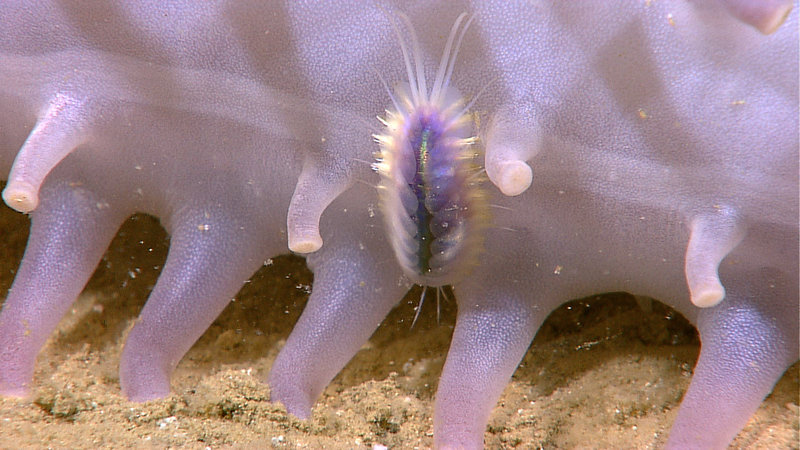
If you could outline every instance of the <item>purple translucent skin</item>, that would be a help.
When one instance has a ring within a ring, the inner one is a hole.
[[[159,216],[172,237],[167,264],[125,346],[120,363],[121,390],[134,401],[167,396],[170,375],[180,359],[263,260],[292,248],[321,249],[307,258],[316,278],[308,305],[273,366],[269,379],[273,398],[299,417],[308,417],[316,397],[362,345],[408,288],[383,232],[372,189],[354,181],[371,177],[366,163],[376,148],[370,137],[390,100],[374,70],[390,82],[407,81],[397,40],[387,16],[396,6],[352,8],[347,2],[175,2],[64,3],[10,1],[0,3],[0,173],[9,173],[16,154],[39,118],[56,116],[29,139],[26,148],[51,158],[30,158],[31,165],[52,160],[32,214],[32,232],[23,261],[0,315],[0,394],[27,396],[38,350],[85,284],[119,224],[135,210]],[[470,277],[454,286],[458,296],[457,324],[437,392],[434,421],[437,446],[480,448],[488,415],[547,314],[566,300],[601,292],[622,290],[656,298],[673,306],[697,325],[703,348],[670,436],[671,448],[725,447],[798,355],[798,5],[772,35],[759,34],[760,19],[786,2],[711,1],[705,2],[573,2],[439,1],[405,9],[418,33],[428,78],[435,72],[446,33],[462,10],[477,15],[459,55],[452,83],[460,92],[474,94],[489,85],[473,108],[480,116],[488,177],[499,186],[507,163],[524,162],[533,167],[533,184],[519,196],[507,197],[489,185],[490,202],[510,209],[497,209],[485,240],[487,253]],[[687,277],[705,273],[686,254],[686,246],[720,254],[719,277],[726,296],[718,305],[700,309],[691,303]],[[321,242],[314,240],[320,215]]]

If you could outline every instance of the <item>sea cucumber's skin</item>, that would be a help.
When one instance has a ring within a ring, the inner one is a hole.
[[[490,201],[509,209],[497,209],[485,238],[486,256],[468,279],[457,285],[459,316],[435,401],[435,440],[440,447],[481,447],[487,416],[548,312],[567,300],[596,293],[622,290],[657,298],[673,306],[698,326],[703,348],[669,440],[672,448],[723,447],[733,438],[798,353],[798,5],[775,33],[766,36],[727,13],[721,2],[604,2],[588,8],[575,2],[476,1],[373,5],[356,9],[344,2],[136,2],[104,3],[7,1],[0,6],[0,173],[7,174],[28,133],[54,99],[69,98],[81,119],[67,128],[81,144],[49,173],[41,188],[25,256],[0,317],[0,394],[27,395],[37,352],[84,285],[119,224],[135,210],[159,216],[172,238],[166,266],[125,346],[120,363],[120,387],[129,398],[143,400],[167,395],[171,370],[248,277],[266,258],[285,252],[293,221],[317,213],[290,205],[330,205],[321,217],[322,248],[307,258],[315,276],[312,297],[269,375],[273,398],[305,418],[319,393],[360,347],[408,287],[397,265],[386,261],[392,253],[376,213],[374,190],[355,179],[375,181],[366,163],[376,149],[371,137],[389,100],[374,70],[392,83],[406,80],[388,15],[395,9],[407,12],[419,35],[428,74],[434,72],[447,31],[462,10],[477,15],[459,56],[452,84],[462,93],[475,93],[494,80],[476,104],[487,161],[525,160],[534,170],[533,185],[518,197],[506,197],[490,186]],[[716,306],[700,309],[691,303],[683,265],[691,230],[699,221],[721,231],[732,220],[741,234],[708,233],[711,244],[739,241],[718,268],[727,296]]]

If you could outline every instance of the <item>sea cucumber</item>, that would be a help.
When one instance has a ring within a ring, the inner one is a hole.
[[[445,36],[458,12],[468,11],[476,20],[465,37],[451,85],[461,93],[476,93],[495,80],[474,105],[485,150],[488,201],[499,206],[484,234],[485,252],[472,274],[455,284],[459,316],[436,396],[434,426],[439,447],[481,447],[487,416],[547,314],[568,299],[620,290],[662,299],[697,325],[704,346],[671,433],[669,447],[723,447],[733,438],[798,353],[798,93],[797,4],[784,1],[610,2],[589,9],[574,2],[445,1],[355,9],[344,3],[141,2],[94,5],[12,1],[0,4],[0,22],[8,25],[0,38],[0,169],[9,174],[4,200],[33,218],[27,251],[0,315],[0,393],[27,396],[38,350],[77,296],[120,223],[136,210],[160,217],[172,239],[163,272],[128,339],[120,360],[122,392],[134,401],[167,396],[171,370],[248,277],[266,258],[291,250],[306,253],[315,278],[311,299],[269,374],[272,396],[299,417],[308,417],[316,397],[362,345],[407,289],[409,280],[391,259],[392,249],[375,212],[375,182],[365,164],[374,150],[375,116],[382,114],[386,97],[375,71],[394,81],[405,76],[387,10],[402,9],[419,32],[423,71],[436,69]]]

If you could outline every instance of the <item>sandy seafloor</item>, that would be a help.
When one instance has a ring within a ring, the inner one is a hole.
[[[274,359],[302,311],[313,278],[300,257],[276,257],[257,272],[178,366],[172,380],[172,395],[166,399],[140,404],[127,401],[119,394],[118,361],[124,340],[155,281],[166,254],[168,239],[154,218],[139,215],[126,222],[87,287],[39,355],[32,396],[29,400],[0,399],[0,448],[262,448],[431,448],[433,398],[455,320],[454,302],[443,302],[440,322],[436,321],[435,302],[428,302],[413,330],[410,326],[419,292],[413,290],[323,393],[307,422],[288,415],[283,407],[269,402],[270,388],[263,383]],[[658,302],[641,304],[629,295],[615,294],[568,303],[548,318],[492,414],[484,437],[487,448],[662,448],[689,380],[700,346],[693,328],[679,315]],[[798,448],[798,364],[792,366],[734,442],[733,448]],[[28,218],[3,207],[0,213],[0,287],[5,294],[12,281],[27,239]]]

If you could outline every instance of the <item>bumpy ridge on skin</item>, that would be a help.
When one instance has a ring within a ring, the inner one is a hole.
[[[484,195],[481,187],[482,177],[480,169],[473,161],[480,154],[472,148],[477,139],[472,136],[472,122],[465,110],[463,98],[449,83],[458,49],[471,20],[459,32],[459,28],[466,15],[461,14],[450,32],[432,90],[428,93],[421,65],[421,56],[413,29],[405,16],[401,16],[411,31],[411,39],[416,71],[411,66],[407,48],[401,37],[401,46],[410,82],[400,86],[392,99],[398,110],[387,111],[387,118],[383,121],[387,133],[374,136],[381,147],[373,167],[381,176],[379,187],[380,204],[389,237],[399,263],[406,275],[418,284],[432,286],[451,284],[473,267],[481,250],[488,215]]]
[[[516,196],[525,192],[531,186],[533,175],[532,170],[526,162],[518,160],[508,160],[492,165],[493,169],[493,180],[495,184],[505,196]],[[487,172],[489,167],[487,164]]]
[[[486,135],[481,137],[486,143],[485,158],[485,164],[487,177],[504,195],[512,197],[525,193],[532,183],[534,173],[528,163],[539,151],[541,138],[538,126],[531,124],[526,127],[514,126],[515,120],[510,120],[514,115],[506,112],[504,113],[496,113],[487,131]]]
[[[725,298],[725,289],[719,280],[718,269],[721,262],[743,239],[744,233],[738,223],[736,212],[730,208],[718,207],[714,214],[708,214],[699,216],[694,219],[691,226],[691,233],[685,257],[685,274],[690,293],[691,302],[696,306],[705,308],[715,306]]]
[[[81,143],[85,136],[83,129],[86,123],[84,103],[65,94],[56,94],[49,104],[17,155],[8,178],[8,183],[2,194],[3,199],[8,206],[20,212],[29,213],[37,208],[39,201],[39,190],[45,178],[50,171]]]
[[[723,0],[723,3],[730,14],[742,21],[754,27],[764,34],[770,34],[777,30],[786,19],[791,11],[793,6],[792,0]]]
[[[288,209],[287,218],[288,246],[291,251],[302,254],[312,253],[317,251],[322,247],[323,243],[319,228],[320,219],[327,206],[337,198],[348,186],[346,181],[335,176],[335,172],[324,167],[320,167],[320,163],[309,157],[298,180]]]

